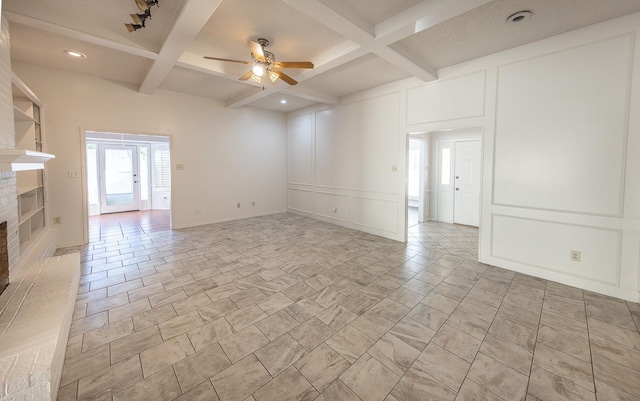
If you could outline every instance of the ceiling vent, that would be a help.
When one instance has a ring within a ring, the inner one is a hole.
[[[520,11],[513,14],[509,16],[505,21],[509,24],[520,24],[527,20],[529,20],[533,15],[534,14],[530,11],[526,10],[524,11]]]

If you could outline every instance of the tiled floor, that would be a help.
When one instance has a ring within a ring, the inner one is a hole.
[[[170,227],[170,210],[146,210],[131,212],[115,213],[92,216],[89,217],[89,238],[90,242],[117,240],[123,237],[132,237],[155,232],[168,230]]]
[[[433,222],[412,227],[409,245],[292,215],[283,214],[179,230],[108,238],[83,248],[83,273],[58,400],[316,400],[321,401],[492,400],[640,400],[640,306],[475,262],[478,230]]]

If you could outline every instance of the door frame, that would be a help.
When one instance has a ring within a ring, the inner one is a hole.
[[[154,133],[126,132],[121,130],[101,129],[91,129],[79,127],[80,145],[80,175],[82,191],[82,208],[83,244],[89,243],[89,221],[88,198],[87,173],[86,147],[87,143],[87,133],[92,133],[111,134],[115,136],[125,136],[130,135],[132,136],[147,137],[151,139],[157,138],[155,141],[151,140],[147,142],[158,142],[157,139],[162,138],[164,142],[168,142],[170,154],[173,152],[173,135],[165,133]],[[171,192],[169,222],[170,230],[173,226],[173,207],[174,183],[174,174],[171,174]]]

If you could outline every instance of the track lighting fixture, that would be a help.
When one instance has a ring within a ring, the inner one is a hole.
[[[134,23],[133,24],[129,23],[124,24],[126,28],[130,33],[135,31],[139,29],[145,28],[145,22],[147,19],[151,19],[150,6],[158,6],[158,0],[135,0],[136,5],[142,13],[130,14],[130,16]]]

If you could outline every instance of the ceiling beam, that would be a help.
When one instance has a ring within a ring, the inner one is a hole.
[[[266,87],[264,89],[249,95],[238,98],[230,101],[226,103],[226,107],[233,108],[238,108],[249,104],[255,101],[262,99],[278,92],[277,87]]]
[[[149,94],[154,92],[159,86],[173,67],[207,22],[223,0],[187,0],[187,1],[165,41],[159,53],[157,58],[149,70],[140,87],[139,92]]]
[[[158,59],[158,54],[149,50],[139,47],[130,45],[116,41],[93,35],[40,20],[12,12],[3,10],[3,15],[11,22],[27,26],[32,28],[82,41],[112,49],[124,52],[129,54],[147,58],[153,60]]]

